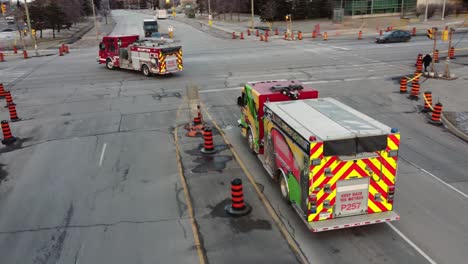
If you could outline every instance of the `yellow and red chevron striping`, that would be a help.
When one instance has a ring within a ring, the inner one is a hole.
[[[388,136],[386,150],[381,152],[375,152],[379,156],[370,158],[345,161],[341,161],[338,157],[323,157],[323,142],[311,142],[310,147],[310,164],[316,159],[321,159],[321,165],[310,165],[309,183],[309,193],[313,193],[317,195],[317,212],[309,214],[308,221],[315,221],[333,218],[333,210],[335,203],[337,181],[346,180],[352,178],[360,178],[369,177],[368,207],[367,209],[368,213],[376,213],[384,211],[392,210],[393,204],[388,202],[388,186],[394,186],[397,163],[397,156],[390,157],[388,153],[392,150],[398,150],[400,141],[400,134],[393,134]],[[331,175],[325,175],[325,168],[331,169]],[[329,185],[331,187],[327,193],[324,189],[325,185]],[[324,208],[324,202],[328,200],[329,207]]]

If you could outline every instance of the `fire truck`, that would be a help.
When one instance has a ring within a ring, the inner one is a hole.
[[[278,183],[281,195],[296,211],[312,232],[318,232],[398,220],[399,216],[394,210],[395,185],[400,135],[397,129],[389,127],[332,98],[318,98],[317,91],[297,81],[269,81],[248,83],[243,87],[241,96],[236,100],[241,109],[239,124],[242,134],[247,140],[249,148],[255,153],[272,179]]]
[[[140,40],[138,35],[130,35],[128,36],[107,36],[103,37],[102,41],[99,45],[99,55],[98,60],[100,64],[105,64],[107,68],[111,70],[117,68],[128,69],[142,72],[145,76],[149,76],[153,74],[167,74],[183,71],[182,50],[181,46],[176,44],[173,40],[165,39],[144,39]]]

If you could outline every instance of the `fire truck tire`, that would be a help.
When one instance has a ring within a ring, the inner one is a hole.
[[[279,187],[281,196],[283,200],[289,203],[290,202],[289,197],[289,189],[287,184],[286,179],[281,171],[279,171]]]
[[[113,63],[111,59],[107,59],[106,62],[106,68],[110,70],[113,70],[114,68],[114,67]]]
[[[147,65],[143,65],[142,68],[142,72],[144,76],[149,77],[151,76],[151,73]]]

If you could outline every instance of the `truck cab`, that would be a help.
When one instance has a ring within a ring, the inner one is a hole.
[[[152,33],[157,32],[158,32],[158,24],[156,20],[154,19],[144,19],[143,22],[143,28],[145,36],[146,37],[150,37]]]
[[[241,96],[237,98],[237,103],[241,108],[241,118],[238,122],[243,135],[249,139],[249,145],[253,152],[263,154],[263,121],[262,123],[264,103],[268,102],[285,101],[303,99],[318,98],[318,91],[298,81],[276,80],[277,81],[252,82],[246,83],[242,90]]]

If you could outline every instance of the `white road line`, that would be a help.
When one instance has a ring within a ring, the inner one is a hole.
[[[435,179],[444,185],[451,189],[455,191],[459,194],[468,199],[468,195],[464,193],[458,189],[447,183],[438,177],[426,170],[412,162],[404,158],[401,158],[404,160],[421,171],[427,174]]]
[[[437,264],[437,262],[436,262],[430,257],[421,249],[413,242],[400,231],[392,224],[388,222],[386,222],[392,229],[394,231],[401,237],[410,245],[420,254],[430,263],[433,264]]]
[[[102,165],[103,160],[105,152],[107,145],[107,143],[104,143],[103,146],[100,157],[99,163],[99,167],[103,166]]]
[[[200,93],[217,92],[220,92],[234,90],[239,90],[243,87],[234,87],[232,88],[226,88],[216,89],[202,90],[198,92]]]

